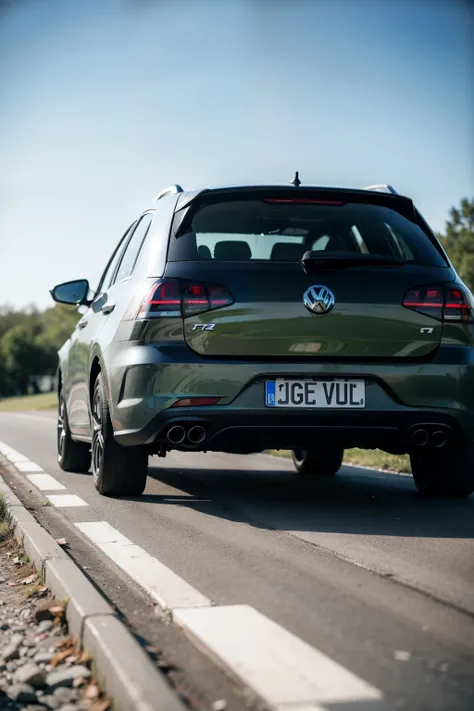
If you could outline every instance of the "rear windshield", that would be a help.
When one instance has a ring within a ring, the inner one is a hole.
[[[302,203],[280,199],[224,200],[190,209],[175,236],[171,238],[168,261],[196,261],[207,260],[243,262],[252,260],[298,262],[306,251],[345,251],[395,257],[417,265],[436,266],[447,266],[443,257],[420,227],[394,210],[383,206],[351,202],[327,204],[315,201]]]

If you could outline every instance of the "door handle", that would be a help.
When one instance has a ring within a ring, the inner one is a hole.
[[[85,328],[87,325],[88,321],[87,319],[83,319],[79,321],[78,326],[81,329]]]
[[[115,304],[111,304],[106,304],[105,305],[101,307],[101,310],[104,315],[108,315],[109,314],[114,310],[115,306]]]

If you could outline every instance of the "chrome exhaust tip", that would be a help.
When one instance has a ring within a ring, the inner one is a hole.
[[[424,429],[419,428],[414,431],[412,435],[412,442],[414,446],[421,447],[426,446],[429,440],[429,436],[428,432]]]
[[[188,434],[188,440],[193,444],[200,444],[205,440],[206,436],[206,430],[200,425],[195,425],[189,429]]]
[[[166,438],[171,444],[178,445],[184,442],[186,435],[185,429],[180,425],[175,425],[170,427],[166,434]]]
[[[447,433],[440,430],[436,430],[431,436],[431,443],[433,447],[439,448],[443,447],[447,444],[448,438]]]

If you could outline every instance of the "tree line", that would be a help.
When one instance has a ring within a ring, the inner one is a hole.
[[[77,310],[73,307],[58,304],[41,312],[33,306],[26,309],[19,310],[6,306],[0,309],[0,397],[24,394],[36,389],[35,376],[55,374],[57,366],[57,351],[71,334],[79,318]],[[474,199],[464,198],[458,207],[452,208],[443,234],[438,235],[463,280],[470,289],[474,291]]]
[[[58,304],[41,312],[34,306],[19,310],[7,306],[0,309],[0,397],[25,394],[37,390],[35,376],[55,375],[57,367],[57,351],[71,334],[80,316],[74,307]]]

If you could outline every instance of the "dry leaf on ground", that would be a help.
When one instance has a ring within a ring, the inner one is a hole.
[[[32,574],[24,579],[20,582],[24,585],[29,585],[35,582],[37,578],[36,574]]]
[[[55,655],[51,661],[50,663],[53,668],[63,661],[73,654],[74,650],[72,647],[70,647]]]

